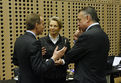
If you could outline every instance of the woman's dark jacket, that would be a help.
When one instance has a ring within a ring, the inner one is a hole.
[[[58,50],[62,49],[65,45],[67,48],[66,52],[64,53],[66,54],[70,49],[70,44],[67,38],[60,36],[60,33],[59,35],[59,39],[56,43],[56,44],[53,43],[50,38],[49,35],[46,36],[39,39],[40,42],[42,47],[45,47],[46,51],[46,53],[47,54],[43,55],[44,61],[47,59],[50,59],[51,58],[56,47],[57,46],[58,46]],[[49,71],[45,73],[44,73],[43,77],[48,78],[61,78],[66,77],[66,70],[68,66],[69,65],[60,65],[56,66],[56,67],[55,71]],[[65,54],[62,58],[62,60],[65,56]]]

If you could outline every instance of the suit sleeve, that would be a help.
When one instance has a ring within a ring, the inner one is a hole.
[[[14,48],[13,56],[12,61],[13,59],[12,63],[13,61],[14,65],[19,66],[17,57],[16,50],[15,46],[16,48],[16,42]]]
[[[70,47],[70,43],[68,39],[67,38],[67,42],[66,45],[67,49],[65,53],[66,55],[67,53],[71,48]]]
[[[73,63],[74,63],[79,60],[82,58],[80,57],[82,57],[87,53],[87,49],[88,45],[87,47],[88,43],[88,36],[86,35],[80,35],[77,41],[70,51],[68,52],[67,52],[65,60],[66,62],[66,64]]]
[[[39,73],[39,75],[47,71],[54,69],[55,67],[54,61],[51,59],[50,58],[47,62],[43,62],[41,48],[40,44],[38,41],[33,44],[32,45],[30,48],[30,52],[29,52],[31,64],[32,68],[36,75],[38,75]]]

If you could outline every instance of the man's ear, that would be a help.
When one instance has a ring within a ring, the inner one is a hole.
[[[87,22],[91,21],[90,20],[90,15],[87,15],[86,18],[87,18]]]
[[[35,28],[38,28],[38,23],[36,23],[35,26]]]

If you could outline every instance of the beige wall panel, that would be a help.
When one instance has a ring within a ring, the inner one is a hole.
[[[4,48],[3,42],[4,44],[4,39],[1,35],[3,35],[3,32],[1,32],[0,34],[0,40],[1,38],[0,43],[0,48],[1,46],[0,51],[1,49],[0,53],[1,57],[0,55],[0,71],[1,69],[0,74],[0,80],[2,76],[1,73],[3,73],[3,71],[4,71],[2,67],[3,67],[3,64],[1,64],[6,62],[3,62],[2,58],[3,59],[4,58],[4,54],[2,52]],[[0,30],[3,31],[3,1],[0,1]],[[2,50],[2,48],[3,48],[3,49]]]
[[[120,40],[119,38],[120,42],[120,54],[121,52],[121,4],[119,7],[119,21],[120,33]]]
[[[75,64],[74,63],[70,63],[68,66],[68,69],[74,69]]]
[[[119,10],[119,6],[118,8],[119,5],[108,4],[106,8],[108,9],[104,12],[107,12],[107,14],[105,18],[107,18],[107,21],[105,26],[107,26],[107,32],[105,33],[107,33],[110,40],[110,46],[111,44],[109,55],[113,55],[118,56],[118,54],[121,52],[117,49],[119,49],[119,38],[118,40],[119,36],[119,23],[118,19],[120,19],[116,16],[120,16],[118,14],[120,13],[116,10]]]
[[[61,11],[62,15],[62,18],[61,19],[63,23],[64,36],[70,39],[70,34],[68,33],[69,29],[69,24],[68,26],[69,21],[68,23],[68,18],[70,18],[70,16],[68,16],[68,12],[70,9],[69,10],[67,4],[68,6],[68,2],[60,2],[63,3],[62,8],[62,13]]]
[[[13,9],[14,5],[13,6],[14,2],[11,0],[9,0],[9,9],[8,7],[9,11],[9,15],[8,13],[9,19],[8,17],[9,21],[9,28],[8,26],[9,30],[9,34],[10,38],[9,37],[10,44],[9,48],[10,46],[10,51],[9,49],[10,53],[11,54],[7,54],[11,57],[7,57],[11,59],[9,63],[11,63],[11,69],[8,69],[12,71],[8,72],[9,75],[10,73],[10,77],[4,79],[9,79],[13,78],[14,74],[13,67],[14,69],[14,65],[12,64],[13,50],[14,43],[15,39],[15,32],[13,31],[14,29],[14,22],[13,18],[14,14],[13,11],[14,13]],[[8,33],[7,32],[7,34],[8,34]],[[6,75],[7,75],[7,74],[6,73]]]
[[[7,1],[3,0],[3,10],[7,10],[5,11],[3,11],[3,23],[4,29],[3,30],[4,34],[0,36],[2,36],[4,40],[4,48],[2,52],[4,55],[3,59],[1,60],[3,61],[2,64],[3,65],[2,69],[3,73],[1,75],[1,79],[11,79],[11,72],[10,74],[11,70],[11,55],[9,54],[11,54],[10,50],[11,52],[10,45],[14,42],[10,42],[10,35],[11,37],[10,33],[9,26],[13,24],[10,22],[9,21],[9,12],[10,14],[8,7],[9,9],[9,5],[12,4],[8,2],[10,1]]]
[[[70,44],[72,48],[73,42],[73,28],[76,26],[73,26],[73,18],[74,20],[73,16],[76,16],[74,14],[76,13],[73,13],[73,2],[70,2],[67,6],[68,8],[67,9],[71,10],[66,13],[68,14],[65,19],[67,19],[67,21],[65,23],[67,22],[69,27],[67,32],[71,38],[70,39]],[[68,18],[69,15],[70,18]]]
[[[102,5],[101,9],[102,7],[102,11],[101,12],[103,13],[99,13],[102,15],[102,18],[100,18],[101,20],[100,19],[101,24],[100,22],[102,28],[103,28],[106,33],[107,31],[107,12],[104,11],[107,11],[107,5],[103,4]],[[105,29],[105,27],[106,27],[106,28]]]
[[[46,4],[47,6],[46,1],[42,0],[35,0],[35,13],[37,13],[41,15],[43,18],[44,16],[44,21],[46,21],[46,16],[43,14],[46,13]],[[43,30],[43,35],[41,35],[37,36],[37,40],[39,37],[44,37],[45,34],[46,36],[46,27],[44,31]],[[45,25],[46,25],[46,24],[45,23]]]
[[[121,83],[121,77],[120,76],[116,78],[114,78],[114,82],[117,83]]]

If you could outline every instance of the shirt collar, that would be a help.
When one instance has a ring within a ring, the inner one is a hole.
[[[95,25],[99,25],[99,23],[94,23],[90,25],[86,30],[86,31],[91,27]]]
[[[31,33],[35,36],[36,37],[35,33],[29,30],[25,31]]]
[[[58,35],[55,39],[54,41],[54,39],[51,35],[50,37],[50,33],[49,35],[50,39],[55,45],[59,39],[59,33]]]

